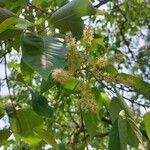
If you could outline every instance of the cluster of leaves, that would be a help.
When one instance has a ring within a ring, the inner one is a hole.
[[[13,0],[0,1],[0,56],[1,62],[4,66],[5,78],[0,81],[8,86],[8,95],[0,95],[0,119],[8,117],[9,126],[0,130],[0,146],[14,149],[46,149],[45,146],[48,145],[57,150],[64,149],[81,150],[91,146],[97,149],[124,150],[133,148],[145,150],[149,148],[150,132],[150,112],[141,111],[141,107],[145,108],[150,108],[149,102],[150,98],[150,90],[149,77],[145,68],[149,70],[149,64],[147,61],[149,57],[149,53],[145,50],[149,49],[149,45],[141,48],[143,51],[136,49],[136,53],[132,52],[131,40],[136,34],[143,27],[149,31],[149,10],[150,4],[146,1],[137,0],[129,1],[111,1],[105,0],[94,6],[89,0],[73,0],[70,2],[66,0],[34,0],[30,1],[26,0],[18,0],[17,2]],[[85,24],[93,26],[96,30],[88,35],[89,27],[85,28]],[[109,1],[106,11],[100,10],[100,6]],[[67,31],[71,31],[70,35],[70,40],[66,40],[65,36]],[[124,73],[123,70],[129,70],[130,74]],[[139,76],[138,71],[142,72]],[[9,68],[10,74],[7,73]],[[78,42],[75,42],[75,37]]]

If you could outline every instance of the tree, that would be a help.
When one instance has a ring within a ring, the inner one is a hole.
[[[9,148],[14,150],[19,149],[33,149],[80,150],[93,148],[98,149],[120,150],[135,149],[148,149],[150,144],[150,114],[149,110],[150,106],[149,102],[150,98],[149,56],[149,37],[150,25],[149,21],[150,15],[150,5],[148,0],[143,1],[139,0],[114,1],[106,0],[101,1],[87,0],[57,0],[6,0],[0,2],[0,62],[5,68],[2,74],[6,76],[1,80],[1,88],[8,88],[8,92],[5,95],[1,92],[0,101],[0,120],[8,118],[4,123],[4,127],[0,131],[0,145],[5,149]]]

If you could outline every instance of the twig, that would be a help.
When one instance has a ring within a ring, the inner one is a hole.
[[[109,132],[104,132],[106,133],[96,133],[95,137],[101,138],[109,135]]]
[[[12,96],[10,90],[9,82],[8,78],[7,69],[7,62],[6,55],[4,55],[4,59],[5,73],[5,78],[8,90],[9,97],[12,105],[13,110],[14,114],[16,112],[15,107]]]
[[[99,4],[95,5],[94,7],[98,8],[103,5],[112,0],[102,0],[104,1],[100,1]]]
[[[142,104],[138,102],[132,100],[126,97],[122,96],[123,98],[131,102],[132,103],[136,104],[143,107],[149,107],[150,109],[150,105],[144,104]]]

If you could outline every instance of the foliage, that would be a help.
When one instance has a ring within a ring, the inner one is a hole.
[[[150,142],[150,105],[150,84],[149,69],[150,27],[149,19],[150,17],[150,5],[148,0],[143,1],[139,0],[110,1],[110,0],[97,1],[91,0],[73,0],[70,2],[66,0],[7,0],[4,1],[0,0],[0,64],[4,68],[1,76],[6,76],[0,80],[0,124],[4,124],[4,128],[0,128],[0,146],[6,149],[29,149],[37,150],[45,149],[68,150],[79,150],[92,148],[98,149],[121,150],[134,149],[145,150],[149,148]],[[6,86],[9,91],[5,94],[1,93]],[[7,121],[2,121],[7,117]]]

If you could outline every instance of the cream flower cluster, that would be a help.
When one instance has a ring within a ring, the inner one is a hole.
[[[70,77],[70,76],[69,72],[63,69],[59,68],[58,69],[54,69],[52,73],[52,78],[58,82],[63,82],[69,79]]]

